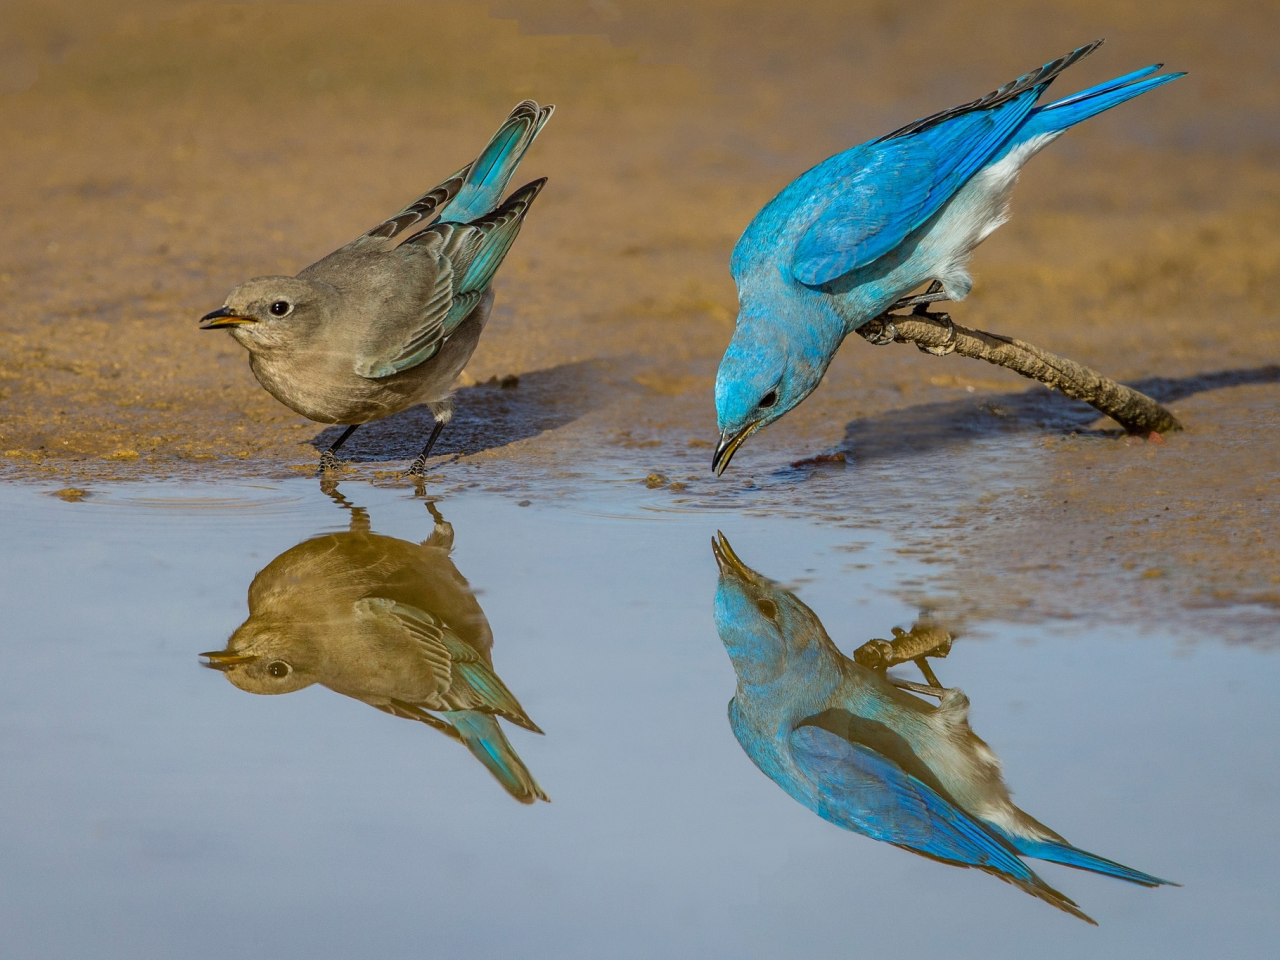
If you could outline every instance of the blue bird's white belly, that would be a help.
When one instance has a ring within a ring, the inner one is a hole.
[[[967,265],[974,249],[1008,219],[1011,194],[1021,168],[1028,160],[1060,135],[1061,130],[1033,137],[1014,146],[1003,155],[977,172],[937,214],[921,239],[913,258],[924,277],[940,280],[948,299],[956,301],[964,299],[973,287]]]

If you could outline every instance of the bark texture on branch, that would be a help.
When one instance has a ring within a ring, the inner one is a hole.
[[[923,351],[940,356],[954,352],[966,357],[983,360],[1009,369],[1092,406],[1134,434],[1166,433],[1184,429],[1172,413],[1148,396],[1103,376],[1092,369],[1019,340],[968,328],[952,323],[946,313],[883,314],[859,328],[857,332],[873,344],[914,343]]]

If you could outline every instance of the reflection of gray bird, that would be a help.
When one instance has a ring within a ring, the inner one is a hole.
[[[317,683],[396,716],[418,720],[465,744],[515,798],[525,803],[548,799],[498,727],[497,716],[536,733],[542,732],[494,672],[490,652],[493,640],[490,627],[470,588],[449,557],[454,530],[429,503],[437,524],[430,538],[421,545],[372,533],[364,509],[354,508],[350,531],[313,537],[280,555],[256,576],[248,591],[249,618],[233,633],[225,650],[202,654],[238,688],[257,694],[289,693]]]
[[[490,282],[520,230],[525,215],[546,180],[532,181],[498,204],[523,155],[554,110],[526,101],[518,104],[477,159],[389,219],[302,271],[297,277],[259,277],[230,292],[223,307],[203,317],[202,329],[226,328],[250,353],[251,368],[262,386],[286,406],[317,422],[350,425],[321,458],[322,467],[337,466],[336,452],[359,425],[383,418],[417,403],[427,403],[437,423],[410,473],[421,473],[434,442],[453,414],[449,390],[475,349],[492,304]]]
[[[959,689],[935,690],[942,700],[937,707],[901,690],[882,675],[842,656],[813,612],[792,594],[742,564],[722,535],[712,543],[721,574],[715,604],[716,627],[738,674],[737,692],[729,707],[731,727],[746,753],[759,768],[798,802],[839,826],[947,863],[984,870],[1077,917],[1093,922],[1069,899],[1034,874],[1019,856],[1052,861],[1152,887],[1168,882],[1079,849],[1014,805],[1001,776],[999,759],[968,725],[969,699]]]

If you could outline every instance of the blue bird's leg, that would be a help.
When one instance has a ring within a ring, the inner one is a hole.
[[[891,312],[909,307],[917,308],[916,312],[921,312],[920,307],[926,307],[930,303],[937,302],[948,299],[947,295],[943,292],[943,285],[941,281],[935,279],[923,294],[901,298],[890,306],[885,312]]]
[[[900,679],[892,676],[886,676],[887,681],[895,687],[919,694],[935,697],[941,699],[948,692],[947,688],[936,686],[930,686]]]
[[[913,661],[921,672],[928,684],[935,688],[943,688],[941,684],[929,665],[925,656],[921,656],[914,659]]]

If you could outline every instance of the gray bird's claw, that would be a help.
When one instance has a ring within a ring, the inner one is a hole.
[[[421,455],[415,459],[407,470],[405,476],[411,478],[423,478],[426,474],[426,458]]]
[[[867,325],[871,328],[866,336],[867,340],[874,345],[885,345],[895,342],[898,332],[892,320],[882,316],[874,319]]]
[[[934,314],[924,313],[920,315],[946,322],[948,330],[947,340],[943,343],[935,346],[929,346],[922,344],[916,344],[920,350],[934,356],[945,356],[953,352],[956,348],[956,336],[954,323],[949,315],[944,313]]]
[[[346,461],[340,461],[333,452],[329,450],[325,450],[321,455],[319,462],[318,471],[321,475],[329,472],[340,471],[343,467]]]

